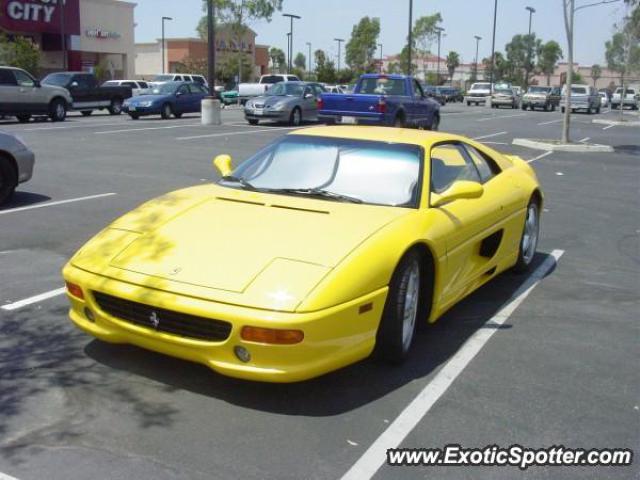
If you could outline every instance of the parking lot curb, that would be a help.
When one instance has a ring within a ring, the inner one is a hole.
[[[592,122],[596,124],[601,124],[621,126],[638,127],[640,127],[640,120],[621,121],[601,119],[593,119]]]
[[[610,153],[614,151],[613,147],[608,145],[580,143],[564,144],[558,144],[551,141],[527,139],[525,138],[514,138],[512,144],[539,150],[552,151],[575,152],[597,152]]]

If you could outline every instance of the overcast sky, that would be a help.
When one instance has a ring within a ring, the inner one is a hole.
[[[381,33],[379,40],[385,54],[399,53],[405,41],[408,24],[408,0],[284,0],[283,11],[300,15],[302,19],[294,23],[294,52],[308,53],[306,42],[311,42],[313,50],[322,48],[335,59],[337,55],[337,44],[331,40],[336,37],[349,38],[354,24],[363,16],[380,17]],[[439,12],[442,16],[446,35],[442,40],[441,51],[443,58],[449,50],[455,50],[461,55],[464,63],[472,62],[475,55],[475,34],[483,37],[480,43],[480,58],[490,56],[494,0],[414,0],[414,18]],[[544,41],[555,39],[566,52],[566,44],[561,5],[562,0],[499,0],[496,40],[496,49],[501,51],[514,34],[528,32],[528,13],[525,6],[535,7],[532,30]],[[175,20],[166,24],[166,37],[183,37],[196,36],[195,27],[202,13],[202,0],[133,0],[136,4],[136,42],[153,41],[161,36],[161,16],[170,16]],[[577,12],[575,29],[576,39],[574,59],[582,65],[604,64],[604,42],[611,37],[614,23],[619,21],[624,13],[623,3],[619,2],[588,8]],[[271,22],[262,21],[249,25],[259,34],[255,43],[277,46],[286,52],[286,34],[289,30],[289,20],[277,13]],[[576,0],[577,5],[594,3],[596,0]]]

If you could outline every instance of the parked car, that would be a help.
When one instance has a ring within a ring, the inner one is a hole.
[[[497,108],[505,106],[514,109],[520,108],[519,107],[520,100],[517,94],[513,88],[496,88],[493,93],[491,97],[491,108]]]
[[[635,88],[625,88],[625,93],[623,97],[622,95],[622,88],[618,87],[615,91],[612,97],[611,102],[611,107],[613,110],[621,108],[620,107],[621,102],[623,107],[629,107],[633,110],[637,110],[639,105],[638,92]],[[623,99],[621,101],[621,96]]]
[[[263,95],[272,85],[282,82],[299,82],[300,80],[297,76],[293,75],[277,74],[269,74],[267,75],[262,75],[257,83],[240,83],[238,88],[240,99],[247,99]]]
[[[463,102],[464,97],[460,89],[452,87],[446,87],[438,87],[440,94],[444,96],[446,103],[453,102]]]
[[[472,103],[476,105],[485,104],[487,100],[491,98],[492,87],[491,83],[485,82],[477,82],[472,84],[470,88],[465,95],[464,100],[469,107]]]
[[[206,79],[203,75],[197,74],[173,73],[169,73],[167,74],[158,74],[153,77],[152,83],[159,85],[164,83],[171,82],[191,82],[199,84],[208,87],[208,83]]]
[[[535,110],[536,108],[540,108],[546,111],[555,111],[556,107],[560,104],[560,87],[544,86],[530,86],[527,91],[527,93],[523,96],[521,106],[522,110],[528,110],[526,109]]]
[[[239,93],[236,86],[235,86],[227,90],[226,89],[219,92],[221,102],[226,106],[231,105],[237,104],[238,102]]]
[[[139,80],[108,80],[101,85],[104,87],[117,86],[121,86],[130,87],[132,90],[132,96],[136,96],[139,95],[149,88],[149,83],[145,81]]]
[[[111,115],[119,115],[122,111],[123,101],[132,96],[132,88],[128,86],[100,86],[94,74],[82,72],[61,72],[47,75],[42,81],[42,84],[66,88],[70,93],[73,101],[71,106],[75,110],[81,111],[83,115],[87,116],[91,114],[93,110],[100,110],[107,109]]]
[[[15,116],[21,122],[27,122],[34,115],[48,116],[53,121],[64,121],[68,110],[72,103],[72,97],[66,89],[56,86],[43,85],[25,70],[6,66],[0,66],[0,115],[7,116]]]
[[[446,104],[446,98],[439,89],[439,88],[435,86],[429,85],[419,82],[425,94],[436,101],[441,105]]]
[[[588,85],[576,84],[571,85],[570,106],[571,112],[580,110],[584,110],[589,114],[596,113],[600,113],[600,98],[594,87]],[[562,88],[561,107],[561,111],[565,112],[567,101],[567,91],[566,86]]]
[[[258,124],[260,120],[270,120],[280,122],[286,122],[294,126],[298,126],[304,121],[314,121],[318,119],[318,101],[321,95],[325,91],[323,86],[318,83],[288,81],[275,84],[263,95],[247,101],[244,111],[246,120],[252,125]]]
[[[331,93],[345,93],[341,85],[325,85],[323,84],[324,87],[326,92]]]
[[[607,107],[609,103],[609,98],[607,93],[602,91],[599,91],[598,94],[600,97],[600,106],[603,107]]]
[[[437,130],[440,123],[440,106],[438,102],[428,97],[417,80],[410,76],[400,75],[366,74],[361,76],[352,94],[337,94],[323,93],[318,107],[320,120],[330,124],[334,123],[376,125],[403,127],[413,127]]]
[[[35,155],[24,143],[20,138],[12,134],[0,131],[0,205],[9,200],[18,184],[28,181],[32,177],[35,160]]]
[[[201,102],[203,98],[209,95],[209,89],[203,85],[191,82],[166,82],[149,89],[147,93],[126,100],[123,106],[123,110],[134,120],[138,120],[141,116],[156,115],[160,114],[163,119],[169,119],[172,115],[179,119],[184,113],[192,113],[201,112]]]
[[[534,266],[544,199],[534,169],[518,156],[506,155],[459,135],[380,128],[311,127],[279,138],[233,169],[230,155],[218,155],[214,161],[221,178],[217,183],[192,187],[150,201],[104,228],[69,260],[63,270],[72,324],[90,335],[109,342],[126,343],[203,364],[219,373],[252,381],[293,382],[323,375],[375,354],[381,360],[398,363],[410,356],[417,326],[436,322],[450,307],[511,268],[524,273]]]

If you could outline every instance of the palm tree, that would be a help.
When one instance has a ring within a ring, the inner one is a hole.
[[[591,77],[593,80],[594,87],[596,87],[597,80],[602,76],[602,70],[599,64],[594,64],[591,69]]]
[[[450,78],[450,83],[452,84],[454,74],[456,69],[460,64],[460,57],[458,53],[454,51],[450,51],[446,59],[446,64]]]

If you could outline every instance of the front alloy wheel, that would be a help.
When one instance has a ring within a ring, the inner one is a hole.
[[[518,259],[514,269],[518,272],[524,272],[528,270],[536,253],[539,237],[539,226],[540,214],[538,205],[533,199],[529,204],[527,208],[524,227],[520,245]]]

